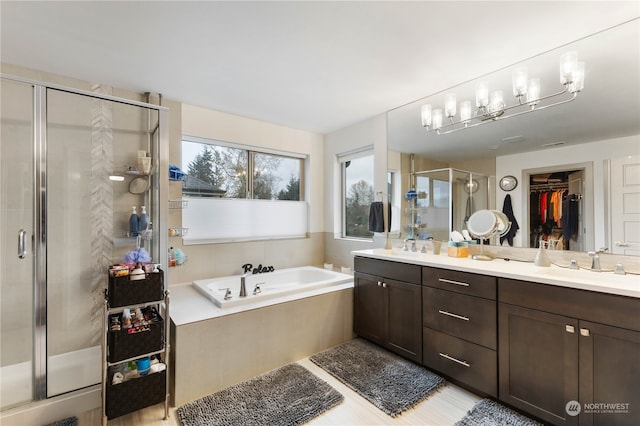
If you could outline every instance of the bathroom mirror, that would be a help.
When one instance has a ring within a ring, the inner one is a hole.
[[[528,198],[529,184],[528,168],[543,169],[545,165],[523,166],[516,171],[499,168],[512,156],[527,153],[544,156],[544,150],[561,147],[575,147],[575,151],[549,154],[549,167],[563,171],[561,164],[591,163],[595,172],[584,180],[591,188],[590,208],[597,211],[589,223],[584,223],[585,233],[591,237],[591,243],[583,246],[583,251],[606,246],[611,225],[621,221],[616,212],[608,208],[609,186],[607,170],[614,154],[610,151],[605,155],[598,152],[588,159],[576,161],[572,152],[581,152],[580,144],[623,140],[627,146],[635,146],[636,155],[640,153],[637,147],[640,133],[640,73],[639,58],[640,44],[639,19],[631,21],[557,48],[482,77],[434,94],[388,112],[388,159],[402,155],[414,154],[415,158],[434,165],[430,168],[453,167],[491,175],[498,179],[506,175],[513,175],[520,182],[508,192],[502,191],[496,181],[496,203],[489,208],[501,209],[506,193],[512,197],[517,220],[520,224],[520,243],[513,246],[529,246],[529,229],[522,226],[529,212]],[[421,106],[432,103],[433,108],[444,108],[445,96],[450,93],[457,94],[458,109],[461,101],[470,100],[475,107],[475,90],[478,82],[487,81],[490,90],[502,90],[507,106],[517,102],[512,94],[512,73],[515,68],[526,66],[530,78],[538,76],[541,80],[541,95],[546,95],[563,89],[559,79],[559,57],[567,51],[578,51],[578,60],[586,62],[586,74],[584,88],[573,101],[557,106],[498,121],[487,120],[486,124],[442,135],[424,129],[421,122]],[[394,170],[402,175],[402,190],[408,185],[407,170]],[[603,237],[593,239],[594,233]]]

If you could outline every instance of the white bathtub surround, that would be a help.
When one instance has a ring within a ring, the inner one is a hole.
[[[352,276],[326,269],[326,264],[324,269],[308,266],[279,270],[262,274],[248,274],[244,277],[246,293],[246,297],[239,297],[242,275],[193,281],[193,286],[218,306],[225,309],[234,306],[255,304],[264,301],[307,292],[313,290],[353,282]],[[254,294],[256,288],[260,289]]]
[[[246,305],[219,308],[189,283],[171,286],[173,367],[172,372],[172,405],[179,405],[212,393],[242,381],[350,340],[353,336],[352,325],[353,281],[339,285],[311,290],[301,295],[286,295]],[[246,287],[249,294],[254,288]]]

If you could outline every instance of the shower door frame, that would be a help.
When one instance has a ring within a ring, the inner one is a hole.
[[[33,150],[34,171],[33,182],[34,186],[33,197],[34,210],[32,239],[33,245],[31,252],[34,258],[33,273],[33,313],[34,317],[32,373],[33,387],[33,402],[49,399],[47,387],[47,216],[46,208],[47,204],[47,93],[49,89],[158,111],[158,122],[154,130],[158,132],[154,161],[158,170],[151,188],[155,202],[152,215],[155,230],[154,243],[157,248],[155,256],[160,264],[167,265],[168,242],[166,234],[161,231],[168,229],[167,220],[168,214],[168,172],[163,176],[161,172],[168,169],[168,108],[161,106],[93,92],[0,73],[0,79],[31,85],[33,89]],[[168,282],[165,269],[165,282]]]

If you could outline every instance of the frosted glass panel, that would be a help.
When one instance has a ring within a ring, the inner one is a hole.
[[[306,202],[285,201],[195,198],[188,198],[188,206],[182,213],[184,227],[189,227],[189,233],[184,244],[197,244],[211,242],[220,242],[280,238],[306,237],[308,230],[308,211]]]

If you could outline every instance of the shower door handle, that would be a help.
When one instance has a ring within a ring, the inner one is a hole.
[[[21,229],[18,234],[18,257],[21,259],[25,258],[27,253],[26,244],[26,239],[27,231],[23,229]]]

